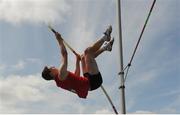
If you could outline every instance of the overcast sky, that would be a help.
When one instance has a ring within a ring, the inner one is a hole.
[[[0,113],[90,113],[114,113],[105,96],[100,88],[95,91],[89,92],[87,99],[81,99],[76,95],[70,92],[64,90],[57,87],[54,81],[46,81],[41,78],[41,71],[45,65],[52,65],[59,67],[61,62],[60,51],[53,34],[47,29],[47,24],[51,24],[55,29],[61,33],[63,38],[79,53],[83,53],[84,49],[93,43],[102,36],[107,26],[111,24],[113,28],[112,36],[116,37],[112,52],[105,52],[96,59],[103,77],[103,84],[119,112],[120,112],[120,92],[118,88],[120,85],[120,80],[118,75],[119,71],[119,54],[117,22],[117,0],[0,0]],[[151,16],[144,33],[131,67],[125,84],[126,102],[126,107],[127,113],[180,113],[180,44],[180,0],[157,0]],[[122,27],[123,41],[124,67],[128,63],[150,8],[153,0],[122,0]],[[74,72],[75,64],[75,57],[68,49],[69,59],[69,70]]]

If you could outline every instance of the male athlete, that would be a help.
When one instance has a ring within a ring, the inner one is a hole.
[[[55,33],[56,39],[58,42],[59,46],[61,50],[62,60],[60,68],[53,67],[49,67],[45,66],[42,72],[42,77],[46,80],[55,80],[57,86],[69,91],[76,93],[80,98],[86,98],[88,94],[88,91],[91,91],[96,89],[100,87],[102,83],[103,82],[102,77],[97,64],[95,58],[105,51],[111,51],[113,45],[114,39],[111,39],[112,26],[109,26],[104,33],[104,36],[100,39],[94,44],[86,49],[82,55],[76,55],[76,67],[75,72],[71,72],[67,70],[68,60],[68,55],[64,44],[61,35],[57,32]],[[80,76],[80,61],[81,61],[83,73],[83,77]]]

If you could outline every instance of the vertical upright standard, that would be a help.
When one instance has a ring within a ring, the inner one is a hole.
[[[121,19],[121,1],[119,0],[117,0],[118,6],[118,28],[119,42],[120,60],[120,74],[119,72],[120,78],[120,102],[121,100],[120,109],[122,114],[126,114],[125,98],[125,89],[124,78],[123,63],[123,53],[122,38],[122,34]]]

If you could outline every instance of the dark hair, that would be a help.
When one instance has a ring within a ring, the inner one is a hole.
[[[46,80],[53,80],[53,78],[51,74],[50,73],[51,71],[47,68],[49,67],[45,66],[42,72],[42,77]]]

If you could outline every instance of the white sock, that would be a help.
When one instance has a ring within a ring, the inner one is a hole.
[[[104,50],[110,51],[111,47],[110,42],[105,41],[102,47],[103,51]]]

